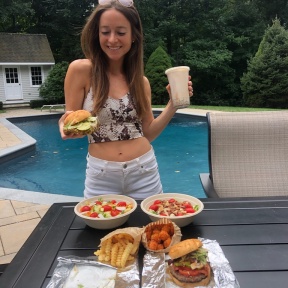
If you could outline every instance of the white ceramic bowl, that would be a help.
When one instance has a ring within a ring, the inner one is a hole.
[[[186,195],[187,194],[173,193],[162,193],[164,194],[159,194],[151,196],[147,198],[141,202],[141,209],[142,209],[144,213],[146,213],[153,222],[163,218],[167,218],[174,222],[178,227],[183,227],[193,222],[194,217],[200,213],[203,210],[204,206],[202,202],[198,199],[192,196]],[[198,205],[199,209],[195,213],[187,214],[183,216],[165,216],[159,215],[149,212],[149,207],[153,204],[155,200],[168,200],[170,199],[173,198],[179,202],[188,201],[194,206],[194,205]]]
[[[86,199],[80,202],[74,207],[74,211],[78,217],[82,218],[87,225],[93,228],[104,230],[105,229],[112,229],[118,227],[122,225],[129,219],[130,215],[134,212],[137,207],[137,203],[134,199],[127,196],[121,195],[112,195],[107,194],[109,195],[101,195]],[[133,208],[129,211],[124,214],[117,215],[116,217],[104,218],[92,218],[84,215],[80,213],[80,211],[81,207],[92,203],[98,200],[100,198],[107,201],[111,200],[115,200],[118,202],[123,201],[128,202],[133,204]]]

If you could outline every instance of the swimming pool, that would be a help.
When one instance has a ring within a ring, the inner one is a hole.
[[[63,141],[59,135],[57,123],[60,115],[49,115],[45,117],[35,117],[15,118],[9,120],[32,137],[37,140],[36,150],[1,165],[0,183],[0,187],[74,196],[83,196],[87,148],[88,144],[86,138]],[[163,186],[164,192],[179,192],[191,195],[197,197],[205,197],[199,178],[199,172],[208,172],[207,125],[205,118],[181,114],[176,114],[163,132],[152,144],[154,148],[159,166],[160,175]]]

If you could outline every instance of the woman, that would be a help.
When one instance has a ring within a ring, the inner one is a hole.
[[[60,132],[63,139],[80,137],[75,135],[67,136],[63,133],[63,123],[66,116],[73,111],[81,109],[87,110],[98,117],[100,124],[100,130],[88,136],[89,142],[84,197],[88,198],[102,194],[124,194],[135,199],[143,199],[154,194],[163,193],[157,164],[153,149],[150,143],[161,133],[176,112],[170,100],[162,113],[155,120],[151,107],[151,91],[148,79],[144,77],[143,58],[143,37],[141,20],[132,0],[99,0],[99,4],[91,15],[83,29],[81,37],[81,43],[83,51],[87,59],[76,60],[71,63],[68,69],[64,86],[65,92],[66,112],[59,121]],[[190,96],[192,96],[192,83],[187,79]],[[166,90],[170,91],[168,85]]]

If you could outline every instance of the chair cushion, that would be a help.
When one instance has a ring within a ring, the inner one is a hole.
[[[216,191],[220,197],[239,197],[266,196],[277,195],[279,196],[288,195],[288,112],[284,111],[271,111],[267,112],[236,112],[210,113],[209,117],[210,127],[210,166],[213,183]]]

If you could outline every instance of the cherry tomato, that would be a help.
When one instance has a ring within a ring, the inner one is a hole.
[[[110,203],[114,204],[118,201],[115,200],[111,200]]]
[[[94,212],[90,214],[90,217],[95,218],[99,217],[98,216],[98,213]]]
[[[170,203],[174,203],[176,200],[172,198],[167,201]]]
[[[188,202],[183,202],[183,204],[182,205],[186,208],[192,208],[192,205]]]
[[[161,200],[155,200],[153,204],[161,204]]]
[[[185,214],[181,212],[179,212],[179,214],[178,212],[176,216],[183,216]]]
[[[91,210],[92,209],[88,206],[84,206],[80,208],[80,212],[86,212]]]
[[[124,202],[119,202],[117,205],[117,206],[122,207],[123,207],[127,206],[126,202],[122,201]]]
[[[195,211],[191,206],[191,208],[187,208],[184,210],[188,213],[195,213]]]
[[[157,211],[159,206],[157,205],[152,204],[149,208],[150,209],[156,211]]]
[[[102,205],[102,202],[98,200],[94,202],[96,203],[94,204],[98,205]]]
[[[111,216],[114,217],[120,214],[120,211],[115,209],[116,210],[111,210]]]
[[[111,211],[112,209],[113,208],[109,205],[105,205],[102,207],[104,212]]]
[[[164,212],[163,211],[159,214],[162,216],[169,216]]]

